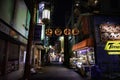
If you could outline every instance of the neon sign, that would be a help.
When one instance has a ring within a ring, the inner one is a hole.
[[[108,41],[105,47],[105,50],[109,51],[108,52],[108,54],[120,54],[120,41]]]

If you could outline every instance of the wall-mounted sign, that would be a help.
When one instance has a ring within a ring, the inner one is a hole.
[[[107,53],[110,55],[115,55],[113,54],[117,55],[120,55],[120,51],[118,51],[114,52],[116,51],[112,52],[112,51]]]
[[[23,43],[27,44],[27,39],[22,36],[16,31],[15,30],[4,23],[0,21],[0,31],[8,35],[17,40],[18,40]]]
[[[118,25],[107,23],[103,23],[105,24],[101,24],[99,28],[100,28],[101,39],[104,43],[105,42],[109,40],[120,40],[120,25]]]
[[[105,47],[105,50],[109,51],[108,52],[108,54],[120,54],[120,41],[107,41],[107,43]]]
[[[120,51],[120,41],[108,41],[105,47],[105,51],[106,50],[112,51],[110,50],[115,51],[117,50]]]

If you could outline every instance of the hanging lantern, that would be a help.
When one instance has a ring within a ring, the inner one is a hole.
[[[44,9],[42,13],[42,19],[46,19],[50,20],[50,10],[46,9]]]
[[[42,13],[42,21],[44,24],[48,24],[50,20],[50,10],[48,9],[44,9]]]

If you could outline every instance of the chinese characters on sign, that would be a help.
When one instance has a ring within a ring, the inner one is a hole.
[[[54,30],[50,28],[49,28],[45,30],[46,35],[48,36],[52,36],[53,32],[56,36],[61,36],[63,32],[63,34],[69,36],[70,35],[74,35],[74,36],[79,34],[80,32],[80,30],[76,28],[71,29],[69,28],[65,28],[62,32],[62,29],[58,28],[57,28]]]

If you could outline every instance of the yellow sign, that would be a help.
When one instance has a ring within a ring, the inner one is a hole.
[[[107,50],[109,55],[118,55],[119,54],[120,56],[120,41],[108,41],[105,47],[105,50]]]
[[[120,51],[116,52],[115,51],[113,52],[108,52],[109,55],[117,55],[115,54],[120,55]]]
[[[108,41],[105,47],[105,50],[110,51],[120,51],[120,41]]]

